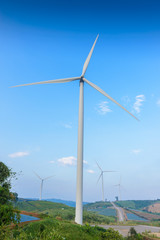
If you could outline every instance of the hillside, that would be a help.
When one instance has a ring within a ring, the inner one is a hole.
[[[76,202],[75,201],[71,201],[59,199],[44,199],[47,201],[53,202],[62,203],[66,205],[71,207],[75,207],[76,206]],[[88,204],[88,202],[83,202],[83,205]]]
[[[76,206],[76,202],[74,201],[72,201],[60,199],[51,198],[53,199],[43,199],[43,201],[47,201],[51,202],[62,203],[66,205],[71,207],[75,207]],[[36,198],[30,198],[22,199],[24,198],[20,198],[18,199],[23,201],[25,200],[36,201],[34,200],[38,201],[40,199]],[[88,204],[88,202],[83,202],[83,205]]]
[[[99,202],[91,203],[85,205],[84,208],[86,210],[91,212],[95,212],[101,215],[106,216],[112,216],[116,217],[117,215],[116,210],[115,210],[110,202],[101,202],[103,201]]]
[[[160,213],[160,202],[157,202],[153,204],[148,206],[149,207],[145,207],[144,210],[152,213]]]
[[[110,202],[106,202],[100,201],[98,202],[85,204],[84,207],[84,209],[88,210],[91,209],[103,208],[112,207],[112,204]]]
[[[16,203],[15,207],[22,211],[35,212],[40,214],[44,214],[58,219],[74,221],[75,217],[75,208],[67,206],[64,204],[51,202],[45,201],[39,201],[21,200]],[[83,218],[84,222],[99,224],[103,223],[108,224],[112,222],[112,223],[116,221],[116,219],[115,217],[105,216],[100,215],[97,213],[89,212],[85,210],[83,212]]]
[[[111,228],[107,229],[107,230],[98,226],[93,227],[88,224],[84,225],[83,226],[71,223],[72,222],[58,220],[51,218],[46,218],[42,220],[41,221],[28,224],[25,225],[20,228],[16,229],[9,229],[3,233],[0,230],[0,239],[7,240],[21,240],[19,239],[28,240],[103,240],[107,239],[114,240],[123,240],[124,238],[118,232]]]
[[[15,207],[19,209],[20,210],[22,210],[30,212],[40,212],[51,209],[53,210],[54,209],[67,209],[71,208],[65,205],[65,204],[49,202],[50,201],[39,201],[39,200],[37,201],[33,200],[35,201],[29,200],[23,200],[18,201],[15,205]]]
[[[115,204],[123,208],[128,208],[138,210],[142,210],[150,205],[151,205],[157,202],[159,200],[127,200],[125,201],[118,201],[114,202],[117,203]]]

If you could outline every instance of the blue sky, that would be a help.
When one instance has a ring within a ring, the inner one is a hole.
[[[0,1],[0,64],[1,68],[0,75],[1,86],[0,91],[0,159],[18,173],[18,180],[13,182],[13,191],[17,192],[20,197],[39,197],[39,189],[40,183],[32,171],[36,172],[43,178],[51,175],[55,175],[52,179],[48,179],[44,184],[43,198],[57,198],[75,200],[76,192],[76,169],[79,83],[75,81],[70,83],[41,85],[18,88],[13,89],[8,87],[20,84],[54,79],[72,77],[81,75],[84,62],[98,33],[99,37],[86,73],[86,78],[100,87],[140,119],[138,122],[98,92],[86,84],[84,91],[85,110],[84,115],[84,201],[92,201],[101,200],[101,183],[97,183],[99,172],[95,162],[96,160],[104,170],[114,170],[118,173],[109,173],[105,175],[105,197],[111,200],[118,194],[118,189],[114,185],[119,183],[120,175],[122,179],[122,199],[155,199],[160,198],[159,184],[160,180],[159,170],[160,166],[160,129],[159,125],[160,119],[160,19],[160,5],[158,1],[60,1],[5,1]]]

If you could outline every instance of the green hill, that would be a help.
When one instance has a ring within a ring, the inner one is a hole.
[[[124,208],[128,208],[138,210],[143,210],[143,208],[153,204],[156,202],[160,202],[157,200],[128,200],[126,201],[116,201],[115,203],[119,206]]]
[[[45,201],[36,201],[24,200],[22,201],[18,201],[15,206],[17,208],[22,211],[35,212],[40,214],[44,214],[49,216],[52,217],[64,220],[74,221],[75,217],[75,208],[67,206],[64,204],[51,202]],[[101,223],[108,224],[112,222],[112,223],[116,221],[116,217],[104,216],[97,214],[99,213],[89,212],[84,209],[83,214],[83,218],[84,222],[96,224],[103,224]]]
[[[112,207],[112,204],[110,202],[106,202],[100,201],[98,202],[93,203],[89,203],[85,205],[84,204],[84,209],[88,210],[91,209],[103,208]]]
[[[112,240],[123,240],[124,238],[118,232],[113,229],[110,228],[106,230],[106,229],[97,226],[93,227],[88,224],[82,226],[65,221],[59,221],[55,219],[51,218],[47,218],[38,222],[37,222],[26,224],[25,226],[13,229],[9,229],[4,231],[0,231],[0,239],[7,240],[61,240],[103,240],[107,239]]]
[[[22,201],[23,200],[19,201],[15,204],[15,207],[22,211],[35,212],[40,212],[51,209],[53,210],[54,209],[68,209],[72,208],[66,205],[61,203],[57,203],[46,201],[40,201],[36,200],[38,201],[33,200],[35,201],[29,200],[24,200]]]

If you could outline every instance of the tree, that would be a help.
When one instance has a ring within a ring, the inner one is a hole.
[[[124,239],[122,235],[117,231],[112,228],[108,228],[106,231],[106,232],[101,233],[101,239],[108,240],[123,240]]]
[[[144,239],[142,235],[136,232],[137,231],[133,228],[135,227],[131,227],[128,234],[127,240],[143,240]]]
[[[19,211],[13,208],[12,204],[15,199],[16,199],[17,195],[17,194],[11,192],[11,179],[15,177],[15,172],[11,172],[13,171],[7,167],[3,162],[0,162],[0,226],[2,226],[10,224],[11,222],[15,223],[19,222],[20,218]]]

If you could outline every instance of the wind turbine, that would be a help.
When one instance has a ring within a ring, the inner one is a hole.
[[[118,187],[119,191],[119,200],[121,200],[121,176],[120,179],[119,184],[115,185],[114,186]]]
[[[99,169],[100,169],[101,173],[98,179],[97,184],[99,181],[101,177],[102,179],[102,201],[104,201],[104,186],[103,173],[108,172],[116,172],[114,171],[103,171],[102,169],[97,162],[96,162]]]
[[[86,72],[89,63],[96,43],[99,35],[98,34],[91,49],[89,53],[83,66],[83,68],[81,76],[69,78],[52,80],[38,82],[13,86],[15,87],[19,87],[24,86],[41,84],[58,83],[64,83],[73,81],[78,80],[79,82],[80,89],[79,102],[79,110],[78,131],[78,137],[77,158],[77,182],[76,205],[75,222],[82,225],[83,221],[83,170],[83,133],[84,113],[83,115],[84,109],[84,98],[83,96],[84,82],[88,84],[116,104],[128,113],[133,117],[138,120],[134,115],[127,110],[121,105],[116,101],[100,88],[86,79],[84,76]]]
[[[41,180],[40,191],[40,199],[38,200],[42,200],[42,196],[43,184],[44,181],[54,176],[50,176],[45,178],[41,178],[38,174],[34,172],[35,175]]]

